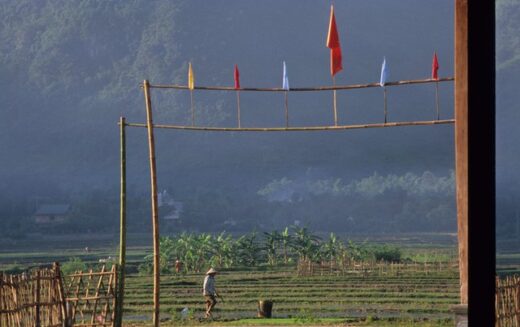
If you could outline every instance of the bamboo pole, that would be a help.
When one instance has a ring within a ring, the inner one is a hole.
[[[384,96],[384,122],[386,125],[387,121],[387,91],[386,86],[383,86]]]
[[[125,129],[126,125],[126,121],[125,117],[120,117],[119,127],[120,125],[120,242],[119,246],[120,250],[119,261],[119,273],[120,275],[118,280],[116,314],[115,323],[116,327],[121,327],[122,325],[123,304],[124,298],[126,254],[126,133]]]
[[[40,300],[40,290],[41,286],[40,275],[40,270],[36,270],[36,277],[35,298],[35,327],[40,327],[41,325],[41,320],[40,313],[41,315]]]
[[[439,102],[439,83],[437,82],[436,81],[435,86],[436,104],[436,119],[438,120],[440,119]]]
[[[376,82],[372,83],[357,84],[345,85],[322,86],[314,87],[302,87],[290,88],[289,92],[307,92],[320,91],[343,90],[377,87],[381,87],[380,82]],[[195,86],[194,89],[197,90],[231,91],[240,91],[263,92],[283,92],[288,90],[281,88],[237,88],[226,86]],[[411,84],[419,84],[454,81],[455,77],[443,77],[445,78],[433,79],[428,79],[406,80],[385,82],[385,86],[399,86]],[[179,89],[190,90],[189,86],[172,84],[154,84],[149,86],[149,88],[168,89]]]
[[[99,294],[101,286],[103,282],[103,276],[99,276],[99,279],[96,288],[96,290],[94,298],[94,303],[92,311],[91,323],[93,324],[95,323],[97,319],[96,314],[97,316],[97,309],[99,301]],[[106,271],[105,270],[105,265],[103,265],[101,271],[102,272]]]
[[[240,93],[237,89],[236,93],[237,101],[237,112],[238,128],[242,127],[241,126],[241,117],[240,100]]]
[[[334,126],[336,126],[338,125],[337,108],[337,96],[335,86],[336,86],[334,74],[332,77],[334,90],[333,91],[333,100]]]
[[[191,110],[191,114],[192,126],[194,126],[195,122],[195,115],[193,99],[193,90],[190,90],[190,96]]]
[[[445,120],[424,121],[402,122],[378,123],[371,124],[351,125],[325,126],[290,127],[252,127],[244,128],[222,127],[212,127],[176,125],[158,124],[153,124],[153,128],[186,130],[201,131],[228,132],[285,132],[308,131],[333,131],[355,129],[377,128],[390,127],[413,126],[435,125],[450,124],[456,123],[454,119],[449,119]],[[138,123],[127,123],[125,126],[146,128],[148,124]]]
[[[159,307],[160,277],[159,244],[159,232],[158,211],[157,188],[156,166],[155,155],[155,146],[153,128],[154,130],[152,115],[152,110],[149,81],[147,79],[143,82],[146,107],[149,151],[151,186],[152,217],[153,237],[153,246],[154,250],[153,257],[154,268],[153,271],[154,281],[153,300],[154,304],[153,321],[153,325],[156,327],[160,325],[159,316]]]
[[[289,127],[289,119],[288,102],[288,91],[287,91],[284,93],[285,97],[285,119],[286,127]]]

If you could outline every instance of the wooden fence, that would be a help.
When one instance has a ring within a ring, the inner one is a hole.
[[[298,260],[297,273],[301,276],[324,275],[336,275],[359,274],[366,276],[371,275],[397,275],[408,272],[422,273],[427,274],[441,271],[449,269],[454,269],[458,267],[457,261],[449,262],[405,263],[395,263],[368,261],[356,261],[346,260],[314,262],[307,260]]]
[[[68,276],[67,294],[66,299],[69,306],[69,315],[75,327],[115,326],[116,310],[117,278],[117,266],[113,264],[111,270],[106,270],[104,264],[99,272],[94,272],[92,269],[86,273],[80,271]]]
[[[495,313],[496,317],[495,322],[495,327],[520,327],[520,277],[516,275],[512,276],[508,276],[502,279],[497,276],[496,279],[495,308]]]
[[[64,292],[59,264],[55,263],[51,268],[40,269],[18,275],[5,275],[0,272],[0,326],[17,327],[62,327],[66,317]]]

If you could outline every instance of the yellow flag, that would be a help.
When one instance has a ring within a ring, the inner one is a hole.
[[[188,86],[190,90],[194,90],[194,76],[192,68],[191,62],[189,63],[188,80]]]

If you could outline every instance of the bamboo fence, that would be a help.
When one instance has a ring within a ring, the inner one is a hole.
[[[107,270],[103,264],[100,272],[94,272],[92,269],[86,273],[80,271],[68,276],[69,280],[67,288],[67,295],[66,299],[69,306],[69,312],[70,318],[74,323],[74,327],[115,326],[116,313],[117,275],[117,266],[113,264],[111,270]]]
[[[497,276],[496,278],[495,301],[495,327],[520,327],[520,277],[516,275],[513,276],[508,276],[502,279]]]
[[[437,262],[427,262],[423,263],[411,262],[398,263],[370,261],[356,261],[348,259],[344,260],[313,262],[309,260],[298,260],[297,273],[299,276],[328,275],[350,275],[354,274],[366,276],[373,275],[380,276],[384,275],[393,276],[398,276],[407,273],[421,273],[426,275],[437,272],[448,270],[458,269],[458,265],[457,261]]]
[[[17,275],[7,275],[0,272],[0,326],[26,327],[54,327],[63,326],[65,320],[65,302],[63,285],[60,271],[59,264],[55,263],[52,268],[45,268],[32,271]]]

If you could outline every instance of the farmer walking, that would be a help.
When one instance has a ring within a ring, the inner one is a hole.
[[[203,289],[203,294],[205,298],[206,302],[206,307],[205,318],[208,318],[212,316],[212,310],[217,303],[216,298],[218,294],[215,287],[215,276],[217,272],[214,268],[210,268],[207,272],[204,280]]]

